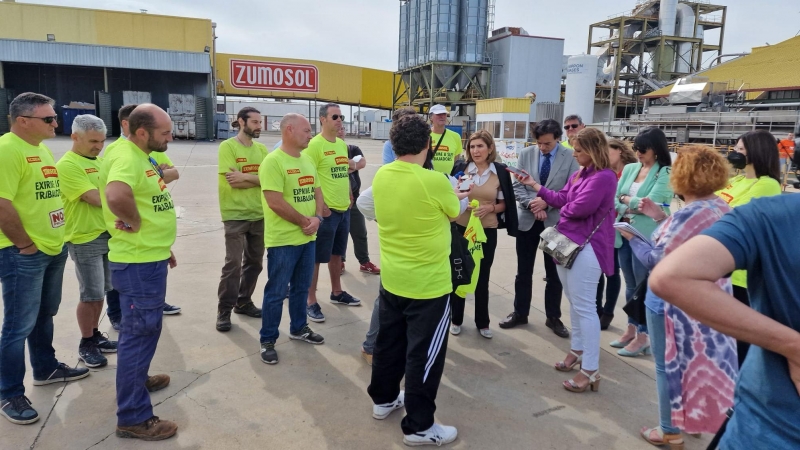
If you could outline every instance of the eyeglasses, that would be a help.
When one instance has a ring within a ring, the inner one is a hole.
[[[164,177],[163,171],[153,157],[149,157],[149,161],[160,177],[163,179]]]
[[[581,125],[579,124],[568,124],[570,125],[565,125],[564,128],[565,130],[576,129]]]
[[[343,121],[345,120],[345,116],[340,114],[336,114],[332,115],[331,119],[335,121],[336,120],[340,119]]]
[[[47,116],[43,117],[29,116],[21,116],[21,117],[33,119],[39,119],[45,122],[46,124],[50,124],[56,121],[57,121],[57,116]]]

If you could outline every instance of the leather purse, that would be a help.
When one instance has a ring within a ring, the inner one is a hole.
[[[541,232],[540,239],[539,249],[556,260],[559,264],[567,269],[571,269],[580,251],[588,244],[590,240],[605,220],[608,214],[604,216],[583,244],[578,244],[562,233],[558,231],[557,226],[549,227]]]

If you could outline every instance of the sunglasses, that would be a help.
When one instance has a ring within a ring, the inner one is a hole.
[[[565,130],[576,129],[581,125],[577,124],[571,124],[569,125],[565,125],[564,128]]]
[[[635,146],[634,145],[633,150],[643,154],[646,153],[650,149],[646,148],[643,148]]]
[[[21,117],[33,119],[39,119],[46,123],[46,124],[50,124],[56,121],[57,121],[57,116],[35,117],[37,116],[21,116]]]
[[[333,121],[340,119],[343,121],[345,120],[345,116],[343,115],[338,114],[334,114],[333,116],[332,114],[331,120],[335,120]]]

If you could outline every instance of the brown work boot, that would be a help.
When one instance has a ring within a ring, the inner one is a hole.
[[[149,376],[146,382],[146,387],[149,392],[155,392],[161,390],[165,388],[169,385],[170,381],[170,377],[165,374],[161,374],[153,376]]]
[[[117,425],[116,435],[120,438],[130,438],[139,439],[147,441],[152,441],[163,440],[171,437],[177,433],[178,426],[175,422],[164,420],[160,420],[158,416],[154,416],[142,423],[136,425],[123,427]]]

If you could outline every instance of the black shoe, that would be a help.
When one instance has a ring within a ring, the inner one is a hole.
[[[317,345],[324,343],[324,338],[320,335],[312,331],[307,324],[301,331],[295,334],[290,333],[289,338],[295,340],[301,340],[305,342]]]
[[[261,344],[261,361],[267,364],[273,365],[278,363],[278,356],[276,351],[274,347],[276,343],[272,342],[265,342]]]
[[[39,420],[39,416],[36,410],[32,408],[30,400],[23,395],[0,401],[0,412],[11,422],[15,424],[30,424]]]
[[[36,386],[41,386],[56,383],[73,381],[81,379],[89,376],[89,369],[85,368],[72,368],[63,363],[59,363],[58,367],[45,379],[38,379],[34,378],[33,385]]]
[[[219,312],[217,317],[216,324],[216,330],[221,332],[225,332],[230,330],[232,326],[231,321],[231,311],[226,311],[224,312]]]
[[[569,338],[569,332],[559,318],[548,318],[546,321],[546,326],[553,330],[554,334],[560,337],[565,338]]]
[[[517,326],[517,325],[528,324],[528,320],[527,316],[523,316],[515,312],[513,312],[506,317],[506,318],[499,322],[500,328],[507,329],[513,328]]]
[[[93,368],[103,367],[107,365],[107,360],[101,353],[101,352],[93,338],[88,338],[90,339],[83,340],[79,346],[79,358],[85,363],[86,367]]]
[[[165,303],[165,305],[163,309],[163,315],[173,315],[180,314],[181,312],[181,308],[177,306],[168,304]]]
[[[237,314],[244,314],[250,317],[257,318],[262,318],[262,310],[255,306],[253,302],[250,302],[243,306],[238,306],[234,307],[233,312]]]
[[[600,318],[600,326],[601,330],[607,330],[609,327],[614,317],[613,315],[609,315],[603,314]]]
[[[118,342],[109,340],[108,335],[99,331],[95,331],[92,339],[93,339],[101,353],[116,353],[118,349]]]

